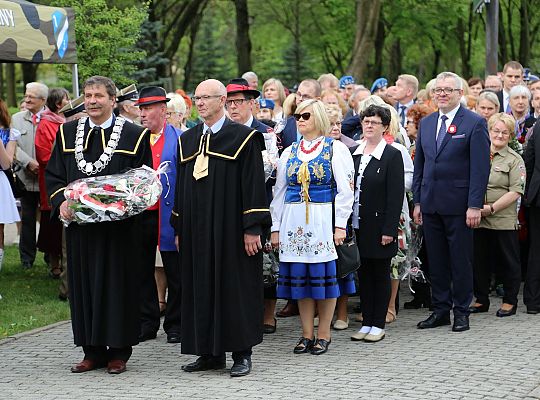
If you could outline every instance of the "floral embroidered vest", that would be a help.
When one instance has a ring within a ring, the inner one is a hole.
[[[285,203],[299,203],[303,202],[322,203],[332,203],[334,196],[334,182],[332,174],[331,158],[332,154],[332,138],[324,137],[322,145],[324,146],[318,156],[307,162],[303,162],[298,157],[299,147],[299,142],[293,142],[286,169],[288,186],[286,192],[285,199]],[[306,191],[309,197],[306,200]]]

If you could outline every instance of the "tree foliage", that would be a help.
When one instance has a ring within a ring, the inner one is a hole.
[[[135,46],[141,31],[141,26],[147,15],[147,6],[143,4],[125,7],[121,9],[111,6],[104,0],[56,0],[54,5],[74,8],[75,15],[75,30],[77,41],[77,50],[79,75],[81,82],[93,75],[102,75],[110,77],[120,87],[134,82],[133,75],[137,69],[136,62],[145,57],[145,51],[137,50]]]

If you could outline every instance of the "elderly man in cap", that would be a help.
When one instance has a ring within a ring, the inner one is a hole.
[[[117,93],[117,105],[115,110],[115,114],[121,116],[130,122],[140,125],[140,121],[139,110],[135,104],[139,96],[137,89],[135,84],[132,84],[122,89]]]
[[[355,79],[351,76],[342,76],[339,81],[339,85],[340,93],[342,97],[345,102],[348,102],[349,98],[353,93],[355,89]]]
[[[180,250],[182,278],[182,353],[199,355],[197,360],[182,367],[184,371],[191,372],[226,368],[225,352],[231,352],[234,363],[229,374],[234,377],[250,374],[252,347],[263,341],[263,303],[262,250],[261,235],[271,224],[265,189],[263,160],[261,153],[265,146],[263,135],[258,131],[227,119],[224,108],[227,98],[226,86],[214,79],[201,82],[197,87],[193,99],[203,122],[185,132],[179,139],[179,162],[177,174],[176,195],[171,221],[175,228]]]
[[[156,248],[159,246],[169,290],[168,298],[163,327],[167,335],[167,343],[179,343],[181,339],[180,327],[181,323],[180,270],[178,252],[175,244],[174,231],[169,221],[174,201],[176,174],[178,139],[182,132],[166,122],[167,104],[171,99],[166,96],[166,92],[162,87],[150,86],[141,90],[139,98],[135,103],[139,108],[142,125],[150,131],[150,141],[152,152],[153,168],[157,169],[161,163],[169,162],[167,172],[161,175],[161,181],[163,188],[160,201],[146,211],[145,225],[141,232],[145,249],[143,279],[143,284],[141,292],[141,331],[139,340],[144,341],[155,338],[160,324],[160,315],[158,295],[156,284],[154,277]]]

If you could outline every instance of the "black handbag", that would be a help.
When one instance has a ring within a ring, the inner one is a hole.
[[[12,167],[2,171],[6,174],[6,175],[12,191],[15,198],[20,198],[26,193],[26,189],[25,185],[16,174],[15,169],[17,167]]]
[[[338,257],[336,264],[337,264],[337,278],[343,278],[359,269],[361,265],[360,255],[356,240],[356,236],[352,224],[348,221],[346,231],[346,237],[342,245],[336,246],[336,249]]]

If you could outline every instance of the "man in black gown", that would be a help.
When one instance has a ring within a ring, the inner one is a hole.
[[[66,229],[68,275],[72,323],[75,345],[83,347],[84,360],[71,368],[71,372],[80,373],[107,366],[108,373],[122,373],[131,354],[133,345],[137,345],[140,328],[140,315],[139,302],[141,258],[138,241],[141,214],[121,221],[96,223],[82,225],[72,222]],[[72,212],[67,206],[63,193],[66,186],[76,179],[120,173],[129,169],[153,164],[148,131],[113,115],[116,87],[110,78],[95,76],[88,79],[84,85],[84,103],[89,117],[66,123],[60,126],[46,173],[46,184],[54,215],[69,218]],[[77,139],[83,136],[82,145],[77,145]]]
[[[271,224],[266,198],[263,162],[261,152],[264,148],[263,135],[257,131],[229,120],[225,116],[224,107],[227,96],[225,88],[221,82],[211,79],[198,84],[194,98],[199,114],[206,121],[183,133],[179,140],[179,160],[176,189],[176,197],[171,220],[176,232],[179,245],[182,274],[182,353],[200,355],[196,361],[182,367],[187,372],[225,368],[225,352],[232,352],[233,364],[230,373],[232,377],[247,375],[251,370],[251,348],[263,341],[263,296],[261,234],[263,229]]]

